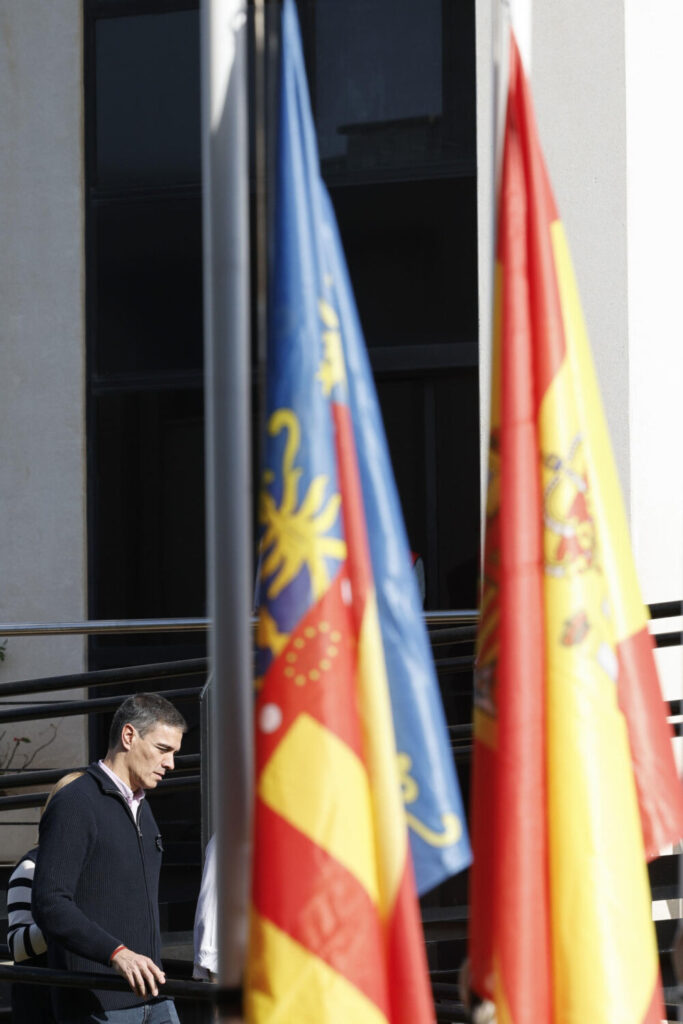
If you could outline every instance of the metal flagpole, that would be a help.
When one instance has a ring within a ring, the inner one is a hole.
[[[509,63],[508,45],[510,22],[510,0],[492,0],[487,9],[490,21],[481,10],[480,32],[485,33],[489,44],[481,47],[486,62],[491,64],[486,78],[480,77],[481,93],[491,97],[486,114],[479,114],[478,133],[478,162],[480,178],[487,183],[479,192],[482,197],[488,193],[487,199],[479,202],[480,225],[488,224],[480,233],[480,308],[482,312],[480,325],[479,368],[481,503],[480,535],[482,540],[480,547],[480,572],[483,572],[484,545],[483,540],[485,533],[491,410],[490,406],[493,351],[493,319],[495,299],[495,278],[498,205],[507,99]]]
[[[494,5],[492,24],[493,89],[493,199],[494,207],[493,230],[493,265],[495,273],[495,259],[497,239],[497,215],[502,167],[509,70],[509,36],[512,17],[510,0],[498,0]]]
[[[212,783],[218,871],[219,983],[222,988],[241,984],[245,955],[249,897],[249,861],[252,793],[252,702],[250,605],[252,585],[251,575],[250,334],[249,311],[247,53],[246,0],[201,0],[203,226],[208,580],[209,610],[213,625],[209,639],[212,668]]]

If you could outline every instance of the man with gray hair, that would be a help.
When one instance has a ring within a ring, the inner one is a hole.
[[[159,694],[139,694],[125,700],[113,717],[107,755],[54,797],[40,822],[40,851],[33,886],[33,917],[47,938],[49,965],[70,971],[97,973],[117,972],[129,982],[130,992],[60,988],[53,990],[54,1009],[59,1024],[104,1024],[179,1024],[173,1001],[158,994],[165,980],[161,965],[161,943],[158,906],[158,886],[163,841],[145,796],[172,768],[187,726],[181,714]]]

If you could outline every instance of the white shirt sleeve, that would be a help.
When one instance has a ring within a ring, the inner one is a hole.
[[[212,836],[207,845],[205,863],[194,923],[194,964],[193,977],[197,979],[208,979],[208,972],[216,974],[218,970],[216,862],[214,837]]]

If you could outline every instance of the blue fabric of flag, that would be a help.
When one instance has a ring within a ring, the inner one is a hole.
[[[404,776],[403,792],[418,890],[421,894],[470,863],[471,855],[461,798],[432,657],[369,362],[331,202],[320,175],[318,153],[294,0],[283,0],[282,66],[274,224],[274,242],[270,288],[267,404],[269,413],[282,408],[296,409],[301,426],[297,459],[302,494],[316,476],[325,475],[330,493],[337,488],[333,459],[332,421],[326,409],[327,399],[349,403],[354,428],[363,498],[399,758]],[[326,399],[316,381],[324,354],[320,317],[320,300],[338,316],[346,375],[343,381],[336,379]],[[316,600],[310,582],[302,571],[268,606],[280,630],[289,630]],[[267,438],[266,465],[280,465],[288,438],[281,433]],[[273,480],[274,501],[282,500],[282,482]],[[262,587],[261,600],[266,600],[267,578]],[[341,521],[334,528],[343,540]],[[334,557],[329,558],[329,572],[334,572]]]

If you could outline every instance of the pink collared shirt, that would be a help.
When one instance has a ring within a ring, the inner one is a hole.
[[[128,785],[121,779],[101,760],[97,764],[110,778],[115,784],[125,799],[130,809],[134,819],[137,823],[138,814],[140,805],[145,796],[145,791],[141,788],[134,793]]]

